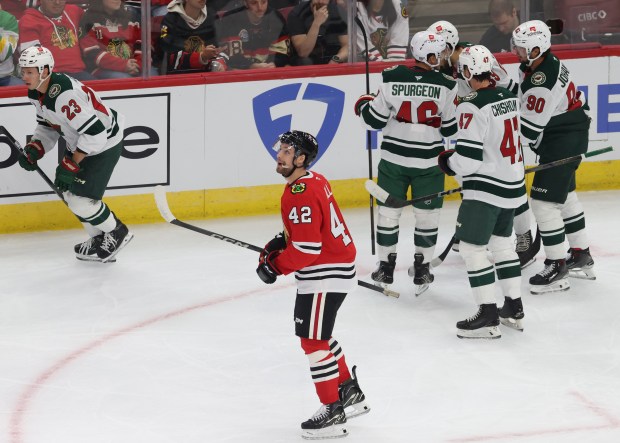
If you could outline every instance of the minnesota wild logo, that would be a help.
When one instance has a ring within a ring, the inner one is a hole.
[[[296,183],[291,186],[291,193],[294,194],[302,193],[304,192],[306,188],[306,184],[304,183]]]
[[[540,85],[546,82],[546,78],[545,74],[541,72],[537,72],[532,75],[531,80],[532,84],[536,85]]]

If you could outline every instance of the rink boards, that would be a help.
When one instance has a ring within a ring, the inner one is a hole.
[[[168,185],[170,206],[179,218],[201,218],[258,214],[278,211],[283,180],[275,171],[274,151],[270,148],[279,134],[293,128],[316,134],[321,148],[315,168],[331,180],[341,207],[366,206],[369,198],[362,184],[368,173],[367,135],[353,111],[354,101],[366,90],[363,64],[333,68],[324,67],[312,77],[307,76],[308,71],[292,69],[273,73],[218,73],[179,78],[92,83],[108,105],[125,115],[125,149],[110,183],[106,198],[111,208],[129,224],[161,221],[151,194],[154,185]],[[578,171],[578,190],[620,189],[620,48],[604,48],[586,53],[561,53],[578,87],[587,96],[591,109],[590,150],[614,145],[615,152],[585,162]],[[21,170],[4,137],[0,137],[0,233],[79,227],[78,223],[37,174]],[[26,101],[24,88],[0,91],[1,122],[23,145],[33,132],[35,119],[34,108]],[[46,155],[40,164],[46,174],[53,178],[61,146]],[[381,133],[372,132],[370,139],[373,150],[373,176],[379,159],[377,148],[381,141]],[[382,77],[375,66],[370,76],[371,91],[376,91]],[[516,78],[517,65],[507,58],[504,67]],[[527,152],[526,163],[535,164],[533,153]],[[451,177],[446,183],[447,188],[458,186]]]

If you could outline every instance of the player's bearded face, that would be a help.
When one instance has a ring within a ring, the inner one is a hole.
[[[276,172],[280,174],[285,177],[287,177],[293,172],[294,168],[294,156],[295,152],[294,148],[290,145],[285,143],[278,143],[274,148],[277,152],[276,160],[277,160]]]

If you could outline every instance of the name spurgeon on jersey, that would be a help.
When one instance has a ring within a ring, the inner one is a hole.
[[[517,112],[518,110],[517,103],[517,99],[509,99],[511,100],[506,100],[492,105],[492,110],[493,116],[498,116],[513,112]]]
[[[391,85],[391,92],[392,96],[417,97],[425,97],[438,99],[440,97],[441,87],[427,84],[396,83]]]

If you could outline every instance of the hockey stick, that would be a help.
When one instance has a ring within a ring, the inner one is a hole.
[[[436,257],[431,260],[430,265],[433,268],[435,268],[442,264],[445,259],[449,253],[452,247],[456,240],[455,236],[452,236],[452,237],[448,244],[444,250],[440,255]]]
[[[21,145],[4,126],[0,126],[0,130],[8,139],[10,148],[16,151],[21,155],[26,156],[23,148]],[[54,192],[66,205],[66,202],[62,194],[50,179],[41,169],[38,165],[35,165],[35,169],[37,172]]]
[[[220,234],[201,228],[179,220],[173,215],[169,207],[167,200],[165,188],[161,186],[156,186],[154,190],[155,201],[158,209],[163,218],[169,223],[210,237],[230,243],[237,246],[257,252],[262,252],[263,248]],[[382,293],[387,296],[398,298],[400,294],[397,292],[379,287],[375,285],[359,280],[357,280],[358,285],[374,291]]]
[[[366,95],[370,94],[369,61],[367,33],[359,17],[356,15],[354,20],[361,31],[363,36],[365,49],[365,69],[366,91]],[[374,205],[374,200],[371,195],[369,200],[370,216],[371,240],[371,249],[372,255],[375,255]],[[369,180],[372,180],[372,151],[371,146],[372,142],[371,137],[371,133],[368,129],[366,132],[366,146],[368,154]]]
[[[401,208],[421,202],[463,191],[462,187],[452,189],[407,200],[400,199],[391,195],[372,180],[367,180],[365,183],[366,190],[375,198],[389,207],[396,208]],[[582,154],[531,167],[525,169],[525,174],[527,174],[544,170],[594,156],[613,151],[613,147],[609,147],[603,148]]]

